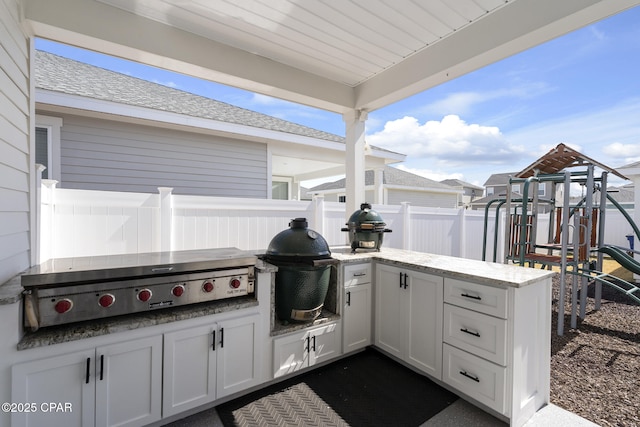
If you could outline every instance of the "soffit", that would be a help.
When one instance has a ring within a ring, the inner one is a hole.
[[[371,111],[417,93],[638,4],[640,0],[457,0],[214,0],[24,0],[26,20],[34,35],[65,42],[253,91],[341,113],[356,109]]]

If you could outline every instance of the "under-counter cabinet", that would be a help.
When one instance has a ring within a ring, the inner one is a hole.
[[[260,380],[258,359],[261,353],[257,333],[259,322],[259,315],[252,315],[217,322],[164,334],[163,417],[170,416],[207,403],[258,384]]]
[[[375,267],[375,346],[410,364],[425,373],[437,379],[441,378],[442,366],[443,277],[403,268],[377,263]]]
[[[365,347],[371,344],[372,324],[372,298],[371,267],[370,263],[345,265],[343,272],[344,281],[343,300],[342,322],[343,328],[343,353],[348,353]]]
[[[550,344],[548,337],[550,326],[550,298],[549,283],[545,281],[527,286],[499,288],[450,278],[444,278],[444,294],[443,381],[471,398],[509,418],[511,426],[520,426],[549,399],[549,364]]]
[[[339,322],[332,322],[274,338],[273,343],[274,356],[273,360],[274,364],[274,378],[283,376],[331,359],[341,354],[341,341],[340,326]]]
[[[162,345],[162,336],[154,336],[146,338],[93,348],[64,355],[14,365],[12,369],[12,400],[18,404],[33,403],[32,411],[12,414],[12,427],[42,426],[55,427],[83,426],[141,426],[161,419]],[[47,411],[49,403],[61,404],[60,411]]]

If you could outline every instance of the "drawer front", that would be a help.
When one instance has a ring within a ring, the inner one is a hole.
[[[461,392],[504,415],[509,416],[505,400],[506,374],[506,368],[499,366],[443,343],[443,381]]]
[[[506,366],[506,338],[507,320],[490,316],[448,304],[444,304],[444,328],[443,341],[500,365]]]
[[[445,278],[444,285],[444,301],[448,303],[505,319],[507,318],[507,289],[498,288],[455,279]]]
[[[344,268],[344,286],[347,287],[365,283],[371,283],[371,266],[370,262],[365,264],[360,264],[346,265]]]

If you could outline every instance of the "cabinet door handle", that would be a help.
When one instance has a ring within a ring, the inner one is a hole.
[[[312,349],[315,353],[316,349],[316,336],[313,336],[312,342],[313,341]]]
[[[100,358],[100,381],[102,381],[104,376],[104,355],[101,355]]]
[[[346,301],[347,306],[350,306],[351,300],[350,302],[351,298],[351,293],[349,290],[347,293],[347,303]]]
[[[216,349],[216,332],[215,328],[212,332],[212,351],[215,351]]]
[[[480,296],[472,295],[466,293],[462,293],[461,296],[461,297],[468,298],[476,300],[481,300],[482,298]]]
[[[459,373],[464,376],[474,381],[479,383],[480,381],[480,379],[476,376],[470,374],[465,371],[460,371]]]
[[[477,337],[481,337],[480,336],[479,332],[475,331],[472,331],[466,328],[461,328],[460,331]]]
[[[399,280],[400,288],[404,287],[403,286],[403,274],[401,271],[399,274]]]
[[[311,337],[307,336],[306,341],[305,351],[308,353],[310,350],[310,338]]]
[[[404,276],[404,289],[407,289],[408,286],[407,282],[408,274],[405,273]]]
[[[220,331],[220,347],[223,348],[224,346],[224,328],[221,328]]]
[[[87,358],[86,363],[86,374],[85,383],[88,384],[90,379],[90,364],[91,358]]]

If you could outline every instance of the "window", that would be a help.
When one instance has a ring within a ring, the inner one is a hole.
[[[35,163],[44,165],[46,168],[42,174],[42,179],[50,179],[61,180],[60,157],[60,148],[61,128],[63,122],[61,118],[40,115],[36,115],[35,136]]]
[[[51,162],[50,157],[51,153],[49,135],[50,137],[50,133],[48,128],[36,127],[35,138],[35,163],[40,164],[46,167],[42,174],[42,179],[49,179],[49,175]]]
[[[289,200],[289,183],[285,181],[272,181],[272,199],[283,200]]]

